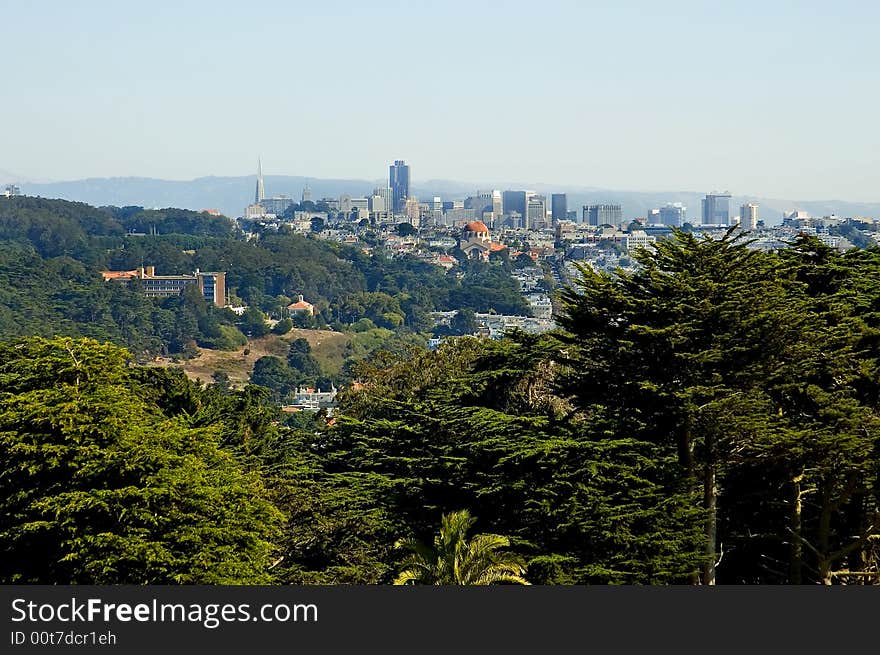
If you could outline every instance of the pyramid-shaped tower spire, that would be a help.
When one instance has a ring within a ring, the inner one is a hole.
[[[264,190],[263,178],[261,162],[261,157],[258,160],[258,169],[256,186],[255,197],[255,203],[258,204],[263,201],[265,197]]]

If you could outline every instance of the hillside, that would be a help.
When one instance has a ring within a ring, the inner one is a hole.
[[[215,372],[227,373],[232,387],[241,388],[248,382],[255,363],[260,358],[266,356],[274,356],[285,359],[291,341],[302,337],[308,341],[325,374],[336,375],[341,371],[343,361],[338,356],[351,341],[353,335],[326,330],[295,329],[282,336],[272,334],[251,340],[244,346],[236,350],[226,351],[207,348],[197,348],[197,354],[192,359],[182,359],[174,357],[157,357],[145,365],[165,367],[181,367],[190,379],[206,383],[210,383]]]

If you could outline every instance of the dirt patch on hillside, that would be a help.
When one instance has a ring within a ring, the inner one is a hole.
[[[231,384],[237,388],[243,387],[248,381],[253,370],[254,364],[259,358],[270,355],[286,359],[290,342],[298,338],[305,338],[317,355],[324,349],[337,350],[340,343],[347,341],[349,337],[343,333],[321,330],[307,330],[295,328],[283,336],[269,335],[249,341],[247,345],[237,351],[224,351],[200,348],[196,357],[192,359],[175,361],[170,358],[158,358],[147,366],[181,367],[189,378],[204,383],[211,383],[215,372],[225,372],[229,377]]]

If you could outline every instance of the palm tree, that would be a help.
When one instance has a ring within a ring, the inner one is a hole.
[[[467,532],[477,520],[466,509],[444,515],[439,534],[435,536],[433,548],[413,539],[401,539],[396,542],[395,547],[409,550],[410,554],[404,562],[404,568],[394,580],[394,585],[419,584],[448,585],[487,585],[499,583],[529,585],[525,579],[526,567],[522,558],[512,553],[498,551],[511,545],[508,537],[492,534],[478,534],[467,540]]]

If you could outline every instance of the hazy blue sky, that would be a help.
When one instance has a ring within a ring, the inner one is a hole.
[[[485,183],[510,181],[647,190],[722,190],[745,194],[806,199],[837,198],[880,202],[880,132],[877,128],[880,66],[877,43],[880,4],[875,1],[598,2],[545,0],[539,1],[271,2],[267,1],[35,2],[0,0],[0,60],[4,63],[0,99],[0,168],[28,178],[70,179],[94,176],[145,176],[171,179],[251,174],[260,155],[267,174],[379,179],[396,157],[409,160],[414,179],[443,178]]]

